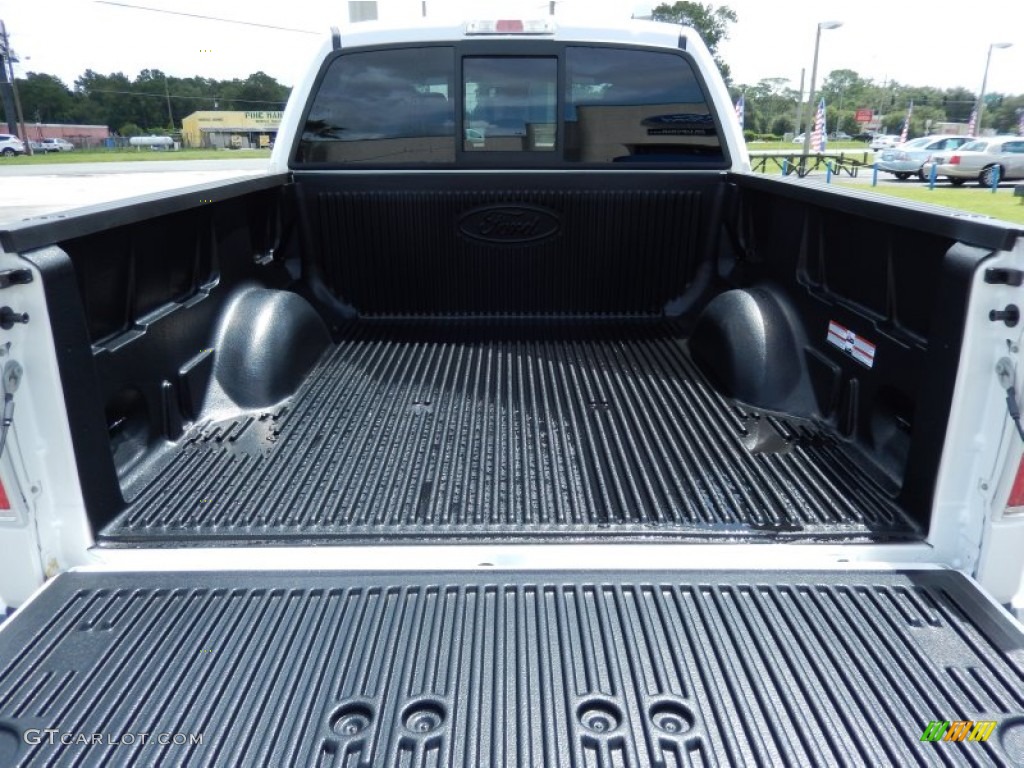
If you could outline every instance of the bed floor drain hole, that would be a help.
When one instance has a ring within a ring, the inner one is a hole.
[[[996,731],[999,735],[1001,744],[1011,765],[1024,765],[1024,718],[1012,718],[999,723]]]
[[[336,733],[344,737],[354,737],[366,730],[370,725],[373,718],[371,709],[367,705],[360,703],[343,705],[332,718],[331,727]]]
[[[422,735],[431,733],[439,729],[444,723],[446,716],[445,708],[438,702],[429,701],[427,702],[416,702],[407,707],[403,716],[403,724],[408,731]]]
[[[597,700],[592,700],[581,705],[578,712],[578,717],[582,726],[592,732],[602,734],[615,730],[622,722],[621,712],[617,705],[609,701]]]
[[[655,727],[664,732],[675,735],[683,734],[692,728],[694,724],[694,717],[687,707],[677,702],[666,701],[654,704],[650,710],[650,718]]]
[[[13,765],[17,763],[17,759],[22,745],[21,731],[22,730],[0,722],[0,764],[5,765]]]

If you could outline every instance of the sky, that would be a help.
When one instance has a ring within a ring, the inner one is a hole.
[[[818,83],[833,69],[851,69],[879,83],[896,81],[903,85],[980,88],[990,43],[1013,42],[1013,48],[993,50],[987,92],[1024,93],[1024,0],[975,0],[953,15],[938,0],[906,0],[894,3],[853,3],[848,0],[724,0],[739,15],[729,40],[720,45],[720,54],[730,65],[735,83],[754,84],[762,78],[786,77],[798,88],[803,67],[809,83],[816,27],[820,21],[843,21],[842,28],[822,31]],[[103,74],[119,71],[133,78],[143,68],[158,69],[177,77],[198,75],[220,79],[242,78],[260,69],[288,85],[296,84],[333,24],[345,28],[348,4],[342,0],[280,0],[273,2],[226,0],[118,0],[124,3],[307,30],[318,34],[265,29],[137,10],[86,0],[0,0],[0,19],[6,22],[13,49],[22,59],[15,72],[37,71],[57,75],[69,86],[87,67]],[[650,10],[650,5],[627,0],[559,0],[558,14],[624,18]],[[489,0],[427,0],[429,14],[468,18],[489,16],[498,6]],[[415,24],[420,13],[421,0],[381,0],[380,17],[393,22]],[[533,17],[546,12],[546,0],[525,0],[517,5]]]

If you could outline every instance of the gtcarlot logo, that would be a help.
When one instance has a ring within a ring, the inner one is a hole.
[[[64,732],[59,729],[28,729],[23,734],[23,739],[27,744],[34,745],[46,744],[51,745],[98,745],[127,746],[153,744],[166,745],[203,745],[203,733],[104,733]]]

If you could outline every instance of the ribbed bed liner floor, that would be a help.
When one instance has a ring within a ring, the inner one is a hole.
[[[0,633],[0,764],[6,766],[315,766],[322,768],[667,768],[724,766],[1024,766],[1024,641],[1020,628],[965,577],[952,571],[527,573],[492,572],[455,574],[361,574],[281,572],[63,573]]]
[[[456,540],[478,537],[647,537],[653,535],[918,535],[908,519],[829,431],[807,421],[745,410],[719,396],[688,358],[686,347],[668,324],[599,325],[534,328],[493,324],[423,325],[366,322],[352,325],[288,403],[271,411],[197,426],[135,480],[129,506],[100,536],[105,545],[180,540],[393,540],[398,537]]]

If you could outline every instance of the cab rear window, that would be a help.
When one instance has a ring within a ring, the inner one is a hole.
[[[301,163],[394,165],[445,164],[455,161],[455,117],[451,97],[454,78],[454,51],[446,46],[414,49],[395,49],[351,53],[335,58],[326,72],[305,122],[296,159]]]
[[[478,46],[463,53],[457,45],[356,51],[339,55],[328,65],[307,116],[295,156],[296,166],[484,166],[670,164],[676,167],[722,167],[726,162],[717,124],[701,84],[688,59],[674,52],[593,45],[533,45],[528,55],[515,55],[510,48],[495,49],[495,55],[481,55]]]

